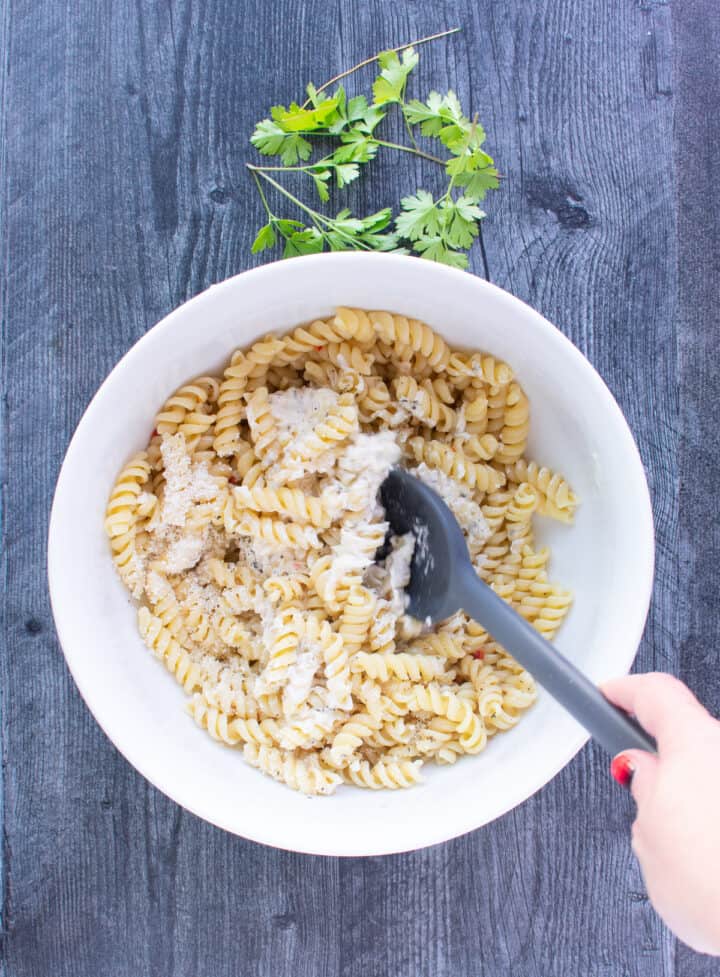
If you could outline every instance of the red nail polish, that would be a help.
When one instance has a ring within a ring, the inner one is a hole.
[[[629,787],[634,773],[634,767],[629,758],[622,754],[613,758],[610,767],[611,776],[622,786]]]

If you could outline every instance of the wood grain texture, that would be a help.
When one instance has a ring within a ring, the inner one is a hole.
[[[720,621],[717,596],[720,591],[720,542],[712,498],[720,469],[720,445],[717,434],[720,423],[720,379],[713,365],[717,360],[717,304],[720,281],[720,206],[716,189],[720,183],[720,160],[717,153],[720,94],[720,8],[714,3],[693,0],[673,7],[676,123],[678,270],[678,381],[680,394],[679,427],[679,563],[681,580],[678,635],[680,675],[716,715],[720,712]],[[718,961],[694,953],[678,942],[676,971],[683,977],[712,977],[720,971]]]
[[[5,977],[336,977],[711,977],[706,959],[679,948],[651,911],[627,838],[633,806],[608,780],[605,758],[589,747],[538,796],[493,825],[446,845],[391,858],[334,860],[277,852],[224,834],[183,811],[145,782],[114,750],[85,708],[66,670],[52,625],[44,571],[47,513],[62,454],[87,402],[116,360],[163,314],[212,283],[259,262],[248,251],[262,212],[244,170],[252,124],[268,105],[298,96],[308,78],[317,82],[380,48],[459,23],[462,35],[422,50],[422,88],[453,86],[484,122],[505,180],[488,205],[485,240],[491,277],[554,320],[595,363],[621,404],[639,441],[653,495],[658,541],[656,592],[638,667],[679,671],[715,710],[720,709],[716,643],[717,539],[708,489],[716,466],[713,292],[718,280],[717,160],[717,13],[712,4],[581,0],[359,3],[348,0],[75,1],[6,0],[3,10],[3,340],[3,651],[2,655],[3,903],[0,973]],[[353,189],[357,210],[385,205],[432,177],[416,160],[383,162],[382,179]],[[476,250],[472,270],[484,270]]]

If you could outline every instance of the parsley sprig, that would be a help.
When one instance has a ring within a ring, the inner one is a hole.
[[[457,32],[456,28],[377,55],[348,69],[318,88],[308,83],[306,102],[273,106],[268,117],[257,123],[250,141],[263,156],[280,158],[278,165],[247,165],[253,177],[267,215],[267,222],[260,228],[251,249],[255,254],[282,243],[284,257],[330,250],[374,250],[416,254],[460,268],[468,267],[467,251],[478,236],[484,212],[477,206],[489,190],[497,187],[499,179],[492,158],[482,149],[486,134],[478,121],[465,115],[455,93],[431,91],[425,101],[405,97],[409,79],[419,62],[416,46]],[[355,216],[345,207],[332,218],[290,191],[281,181],[282,174],[297,173],[307,177],[321,203],[329,202],[331,186],[341,191],[358,179],[363,168],[374,160],[381,149],[413,154],[444,169],[446,180],[444,191],[436,195],[422,188],[401,199],[399,212],[394,216],[390,206],[364,217]],[[335,84],[364,66],[377,61],[380,71],[373,83],[371,97],[361,93],[349,98],[342,84]],[[380,138],[377,131],[390,112],[400,112],[409,138],[408,144]],[[273,211],[265,191],[268,187],[295,207],[303,219],[290,219]],[[421,137],[440,143],[442,158],[418,146],[417,129]],[[313,160],[317,148],[325,153]]]

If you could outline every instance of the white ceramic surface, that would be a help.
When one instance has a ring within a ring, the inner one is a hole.
[[[418,259],[387,255],[346,253],[293,259],[244,273],[213,287],[171,313],[140,340],[117,365],[89,405],[70,444],[57,485],[50,526],[48,567],[53,611],[67,663],[88,706],[113,743],[146,778],[181,805],[222,828],[260,842],[297,851],[333,855],[373,855],[408,850],[440,842],[485,824],[527,799],[566,765],[588,738],[583,729],[545,694],[513,731],[494,737],[485,753],[448,767],[426,766],[426,783],[410,790],[372,792],[344,786],[332,797],[308,799],[250,769],[235,750],[215,743],[183,712],[184,693],[139,640],[132,601],[116,576],[103,530],[104,508],[116,474],[130,455],[147,444],[156,410],[173,390],[191,377],[221,368],[233,351],[271,330],[284,331],[304,321],[328,315],[337,304],[397,311],[428,322],[452,344],[491,351],[512,364],[532,403],[532,432],[528,455],[567,475],[583,502],[573,528],[540,520],[539,538],[552,546],[551,577],[572,587],[577,600],[556,642],[595,682],[629,670],[644,626],[652,585],[654,548],[651,509],[642,465],[629,429],[609,390],[579,351],[544,318],[507,293],[471,275]]]

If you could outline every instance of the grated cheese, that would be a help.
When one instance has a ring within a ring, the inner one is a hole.
[[[163,462],[165,485],[159,522],[160,526],[184,527],[189,508],[195,503],[212,501],[217,495],[217,484],[210,474],[204,462],[193,464],[187,452],[184,435],[180,433],[173,435],[163,435],[160,449]]]
[[[163,563],[168,574],[177,574],[192,568],[198,563],[204,552],[207,537],[205,533],[193,532],[181,535],[169,543]]]

